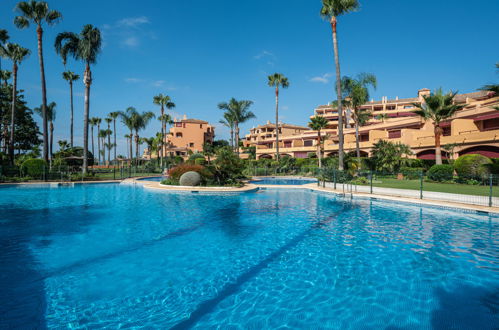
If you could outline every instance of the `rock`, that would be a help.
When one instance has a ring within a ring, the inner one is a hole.
[[[199,185],[201,181],[201,177],[200,174],[194,171],[190,171],[181,175],[180,179],[179,180],[179,184],[182,186],[195,186]]]

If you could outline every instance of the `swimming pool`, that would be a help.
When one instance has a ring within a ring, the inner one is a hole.
[[[165,179],[165,177],[160,176],[156,177],[148,177],[136,179],[139,181],[150,181],[159,182]]]
[[[249,182],[251,183],[263,185],[302,185],[312,183],[316,183],[318,179],[312,178],[303,178],[283,177],[264,177],[262,178],[254,179]]]
[[[367,199],[347,199],[300,189],[271,189],[254,193],[225,195],[181,194],[151,191],[135,185],[99,184],[54,188],[0,188],[0,230],[1,244],[0,267],[0,328],[99,328],[103,327],[186,328],[207,329],[220,325],[226,328],[274,328],[285,326],[292,328],[383,329],[473,328],[490,329],[497,325],[499,278],[498,217]]]

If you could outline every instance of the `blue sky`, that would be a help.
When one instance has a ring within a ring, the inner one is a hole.
[[[152,102],[152,97],[159,93],[170,94],[177,106],[172,115],[203,119],[217,125],[217,138],[228,138],[228,132],[217,124],[222,115],[216,104],[233,97],[255,101],[252,110],[258,118],[242,125],[242,132],[274,118],[274,92],[266,83],[268,74],[283,72],[290,79],[290,88],[281,93],[281,118],[286,122],[305,125],[316,106],[333,100],[334,68],[330,25],[319,17],[321,0],[251,0],[185,1],[51,0],[49,5],[63,13],[64,19],[54,27],[46,27],[44,36],[48,99],[59,104],[55,125],[55,141],[69,138],[69,100],[67,83],[60,77],[64,66],[52,47],[56,34],[63,31],[79,32],[84,24],[93,24],[102,30],[105,45],[93,70],[91,115],[104,117],[107,113],[133,106],[143,111],[160,111]],[[363,72],[374,73],[378,79],[378,90],[371,92],[374,98],[414,97],[420,88],[442,88],[471,92],[482,85],[499,80],[493,65],[499,61],[499,43],[497,29],[499,18],[499,0],[475,0],[471,6],[469,1],[401,0],[361,0],[362,9],[339,19],[339,37],[342,75],[353,75]],[[11,40],[31,49],[34,53],[20,66],[19,87],[25,90],[30,108],[41,104],[40,80],[34,28],[18,31],[13,24],[15,0],[2,0],[0,4],[0,27],[10,31]],[[75,87],[75,140],[81,145],[83,109],[83,85],[80,80]],[[141,136],[152,136],[161,128],[155,119]],[[125,153],[124,126],[118,128],[119,153]],[[67,68],[82,74],[83,64],[70,61]],[[2,68],[10,68],[11,64],[3,59]]]

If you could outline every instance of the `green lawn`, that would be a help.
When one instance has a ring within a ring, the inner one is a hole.
[[[451,193],[485,196],[489,196],[489,186],[460,184],[454,183],[445,183],[423,182],[423,191],[427,191]],[[373,181],[373,187],[419,190],[420,188],[420,180],[398,180],[394,178],[378,178]],[[499,197],[499,186],[493,186],[493,197]]]

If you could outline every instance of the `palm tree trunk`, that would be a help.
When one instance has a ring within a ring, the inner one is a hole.
[[[98,124],[97,127],[98,128],[97,132],[98,150],[98,165],[102,164],[101,163],[101,145],[100,128],[100,124]]]
[[[359,134],[359,128],[358,121],[356,118],[355,123],[355,128],[356,146],[356,155],[360,163],[360,151]]]
[[[52,164],[53,152],[53,134],[54,128],[53,123],[54,122],[50,121],[50,133],[49,156],[49,165],[51,169]]]
[[[130,166],[132,166],[133,152],[133,134],[131,129],[130,132],[130,139],[129,137],[130,141],[129,152],[130,162]]]
[[[231,146],[233,151],[235,150],[234,143],[234,132],[233,127],[230,128],[230,132]]]
[[[94,145],[94,125],[92,125],[91,128],[91,136],[92,150],[92,154],[94,158],[95,161]]]
[[[161,132],[160,151],[159,149],[160,157],[160,168],[163,169],[163,147],[165,130],[166,130],[165,124],[166,124],[163,117],[164,115],[164,107],[165,106],[161,105]]]
[[[11,118],[10,127],[9,150],[9,158],[11,165],[14,165],[14,139],[15,119],[15,115],[17,92],[17,75],[18,67],[16,62],[14,62],[13,67],[13,80],[12,97]]]
[[[70,79],[69,83],[70,85],[70,145],[72,149],[74,141],[73,139],[74,135],[73,124],[74,119],[73,102],[73,83]]]
[[[435,160],[437,165],[441,165],[442,164],[441,147],[441,128],[437,125],[436,124],[434,128],[435,140]]]
[[[107,145],[108,152],[108,156],[107,167],[109,167],[110,163],[111,143],[110,144],[111,139],[111,135],[109,131],[110,131],[110,123],[108,123],[108,130],[107,134],[108,140],[108,147]]]
[[[344,168],[344,158],[343,149],[344,145],[343,126],[343,114],[342,105],[341,82],[341,77],[340,68],[339,55],[337,35],[337,20],[335,16],[332,16],[330,23],[331,23],[333,39],[334,52],[334,56],[336,71],[336,88],[338,104],[338,136],[339,140],[338,147],[339,163],[338,167],[341,172]]]
[[[84,138],[83,145],[83,174],[86,174],[88,170],[88,141],[89,121],[89,117],[90,95],[90,87],[92,81],[90,67],[88,62],[84,73],[85,94],[84,103],[85,103],[84,110],[84,125],[83,140]]]
[[[43,139],[43,157],[46,162],[50,161],[49,160],[49,152],[48,147],[49,143],[48,138],[48,125],[47,108],[46,85],[45,74],[44,70],[43,47],[42,41],[43,31],[41,25],[37,25],[37,31],[38,53],[40,69],[41,77],[42,101],[42,105]]]
[[[320,169],[322,167],[321,158],[322,160],[321,153],[321,132],[322,131],[318,130],[318,137],[317,150],[318,164]]]
[[[239,128],[239,124],[236,120],[235,125],[235,141],[236,153],[239,157]]]
[[[135,163],[137,167],[139,164],[139,138],[138,131],[136,131],[135,134],[136,151],[136,159]]]
[[[276,103],[276,110],[275,108],[276,114],[275,112],[276,120],[276,125],[275,123],[276,131],[276,159],[278,162],[280,158],[279,147],[279,132],[278,113],[279,95],[279,90],[277,86],[276,87],[275,91]]]
[[[116,121],[117,120],[113,119],[113,124],[114,140],[114,147],[113,145],[114,151],[114,156],[115,166],[116,164],[117,159],[116,154],[117,145],[116,138]]]

